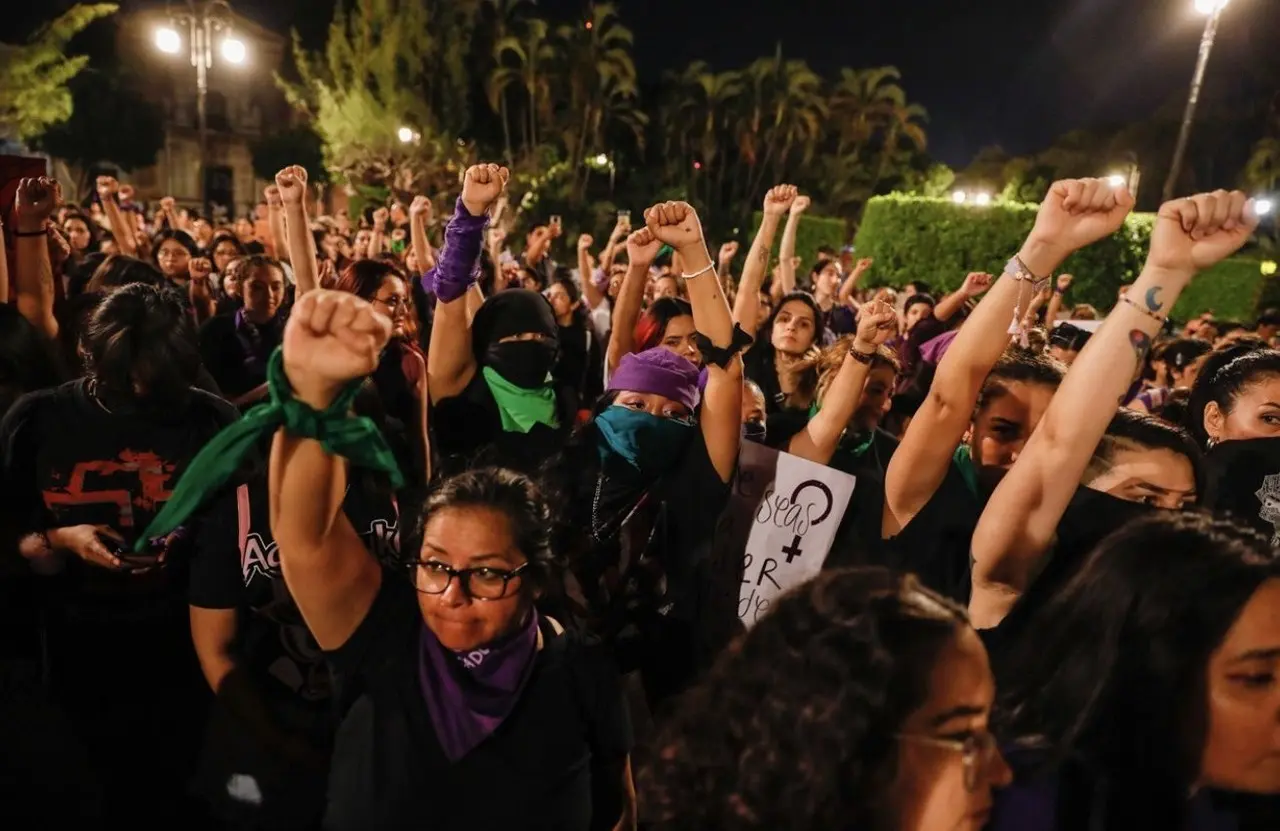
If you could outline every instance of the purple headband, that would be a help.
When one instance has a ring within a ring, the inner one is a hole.
[[[610,380],[608,391],[628,391],[661,395],[695,410],[700,400],[699,381],[699,369],[688,360],[660,347],[655,347],[640,353],[625,354]]]

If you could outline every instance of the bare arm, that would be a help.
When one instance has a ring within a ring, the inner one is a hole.
[[[590,248],[593,243],[593,238],[589,235],[584,234],[579,237],[577,247],[577,263],[587,307],[594,310],[604,301],[605,297],[596,284],[592,274]]]
[[[427,226],[431,216],[432,209],[430,200],[423,196],[416,196],[410,206],[410,223],[411,243],[420,271],[424,273],[435,267],[436,263],[435,253],[429,241],[427,234]],[[422,274],[414,274],[413,278],[418,278]]]
[[[97,188],[103,209],[103,214],[121,252],[129,256],[137,256],[137,250],[135,240],[137,231],[131,219],[127,221],[123,216],[117,200],[120,184],[112,177],[100,176],[97,180]]]
[[[606,355],[607,369],[611,373],[615,370],[623,357],[634,350],[634,328],[640,313],[650,267],[661,245],[648,228],[642,228],[630,235],[627,244],[629,264],[613,310],[611,333]]]
[[[740,327],[754,336],[759,312],[759,295],[767,269],[770,253],[780,219],[796,199],[798,193],[794,185],[777,185],[766,194],[762,222],[751,245],[738,287],[733,310],[733,320]]]
[[[56,181],[45,177],[21,180],[15,199],[17,212],[16,261],[13,290],[19,313],[38,329],[50,338],[57,337],[58,325],[53,313],[55,293],[53,268],[49,252],[49,238],[45,228],[48,218],[56,207],[57,197]]]
[[[696,212],[686,203],[665,203],[646,210],[647,227],[659,241],[669,244],[679,252],[687,275],[698,275],[685,280],[697,331],[707,337],[715,347],[728,347],[733,337],[733,324],[728,306],[708,252]],[[743,368],[740,355],[735,355],[724,369],[711,363],[707,365],[708,378],[700,413],[700,425],[709,457],[722,481],[729,482],[735,470],[741,437],[741,413]]]
[[[773,295],[776,304],[784,296],[796,290],[796,276],[795,245],[798,227],[802,215],[811,203],[808,196],[798,196],[790,207],[790,212],[782,236],[779,258],[779,283],[773,287]]]
[[[278,545],[282,571],[288,588],[317,643],[325,650],[334,650],[347,642],[366,616],[381,586],[382,570],[343,514],[342,504],[348,481],[345,461],[326,452],[320,442],[278,431],[274,439],[269,463],[270,526]],[[284,337],[284,367],[296,398],[316,410],[326,409],[345,384],[373,372],[390,335],[390,322],[360,298],[345,292],[318,290],[300,296],[288,321]]]
[[[872,265],[872,259],[864,258],[857,262],[847,278],[843,282],[838,293],[837,302],[841,305],[856,308],[858,305],[854,299],[853,295],[856,290],[858,282],[863,275]]]
[[[283,200],[289,256],[299,297],[319,287],[318,271],[314,238],[311,231],[307,205],[307,173],[301,166],[293,165],[276,174],[276,184]]]
[[[1164,320],[1160,312],[1171,308],[1193,275],[1237,251],[1258,224],[1243,193],[1221,191],[1166,203],[1160,210],[1147,264],[1128,295],[1145,299],[1117,304],[1077,358],[1024,451],[997,488],[982,515],[973,537],[973,592],[969,610],[977,628],[997,625],[1027,586],[1042,555],[1049,548],[1058,525],[1122,397],[1131,384]]]
[[[290,257],[284,208],[278,187],[274,184],[265,188],[264,193],[268,207],[268,243],[273,255],[282,262],[290,262]]]
[[[1072,275],[1066,274],[1058,276],[1055,289],[1049,301],[1046,311],[1046,328],[1051,332],[1055,325],[1064,300],[1065,293],[1069,288],[1072,281]]]
[[[870,370],[872,356],[896,328],[896,313],[892,306],[881,302],[868,303],[860,313],[857,332],[850,349],[835,377],[824,394],[819,411],[790,442],[787,452],[823,465],[829,463],[861,400],[865,382]]]

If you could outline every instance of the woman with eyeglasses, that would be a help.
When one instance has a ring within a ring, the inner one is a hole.
[[[386,414],[390,419],[391,438],[399,451],[398,456],[412,462],[403,466],[411,484],[426,484],[430,467],[427,427],[428,416],[426,358],[412,337],[414,310],[407,277],[394,263],[379,259],[361,259],[352,262],[342,273],[334,289],[352,293],[371,304],[392,322],[392,335],[371,378]]]
[[[415,530],[401,543],[407,566],[395,569],[378,565],[341,509],[348,468],[319,443],[280,431],[275,438],[270,465],[271,521],[285,582],[306,623],[340,679],[345,716],[336,736],[324,827],[331,830],[525,828],[565,830],[633,827],[629,726],[619,680],[610,657],[535,609],[535,598],[555,584],[556,559],[549,543],[549,511],[537,487],[528,478],[503,468],[473,470],[441,482],[406,524]],[[345,293],[318,291],[303,296],[289,322],[284,345],[284,367],[296,398],[315,410],[324,410],[346,383],[373,371],[391,330],[387,319],[368,303]]]
[[[493,164],[472,166],[467,172],[454,216],[447,227],[437,266],[423,277],[423,287],[437,296],[427,360],[436,444],[447,470],[457,470],[483,457],[522,470],[534,470],[562,447],[575,419],[574,402],[557,387],[551,374],[559,351],[559,329],[552,305],[539,292],[513,288],[495,292],[471,315],[467,296],[476,292],[479,259],[490,210],[505,190],[508,171]]]
[[[639,773],[640,798],[647,822],[660,831],[810,831],[834,829],[881,829],[885,831],[981,831],[988,819],[995,789],[1008,784],[1011,775],[987,728],[995,690],[984,647],[959,607],[907,576],[879,568],[831,570],[783,597],[764,618],[724,652],[706,678],[688,692],[659,734],[652,762]]]

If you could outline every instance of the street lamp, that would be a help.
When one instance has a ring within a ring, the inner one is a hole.
[[[1170,170],[1163,189],[1163,202],[1171,200],[1182,167],[1208,60],[1210,56],[1222,14],[1231,0],[1195,0],[1196,11],[1208,16],[1200,44],[1197,62],[1193,75],[1187,102]]]
[[[185,27],[191,62],[196,70],[197,114],[200,157],[200,194],[202,209],[208,211],[207,182],[205,171],[207,151],[207,118],[208,70],[213,66],[213,46],[216,35],[221,35],[219,50],[222,60],[229,64],[240,65],[247,60],[247,45],[232,34],[233,13],[226,0],[186,0],[185,9],[170,13],[169,25],[158,27],[155,32],[155,45],[161,52],[178,55],[182,47],[182,31]]]
[[[412,142],[414,138],[414,132],[410,127],[402,126],[397,130],[397,136],[400,142],[407,144]]]
[[[952,193],[951,198],[955,204],[963,204],[967,199],[967,195],[965,191],[961,190],[957,190]]]
[[[992,198],[990,193],[984,192],[980,192],[974,197],[974,201],[977,206],[984,207],[990,205]]]

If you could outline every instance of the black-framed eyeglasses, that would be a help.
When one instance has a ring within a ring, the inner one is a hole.
[[[416,561],[408,564],[408,573],[418,591],[425,594],[436,595],[443,594],[456,577],[461,583],[462,589],[470,598],[478,600],[497,600],[507,596],[512,581],[521,577],[529,565],[528,561],[512,570],[506,570],[484,567],[457,569],[436,561]]]
[[[373,297],[373,302],[378,303],[384,306],[392,316],[401,311],[407,312],[409,307],[409,299],[399,296],[394,295],[387,298]]]
[[[980,773],[990,762],[997,751],[995,735],[987,732],[973,734],[964,740],[950,739],[918,734],[902,733],[894,734],[897,739],[924,745],[936,747],[960,753],[962,758],[965,789],[971,792],[976,790]]]

